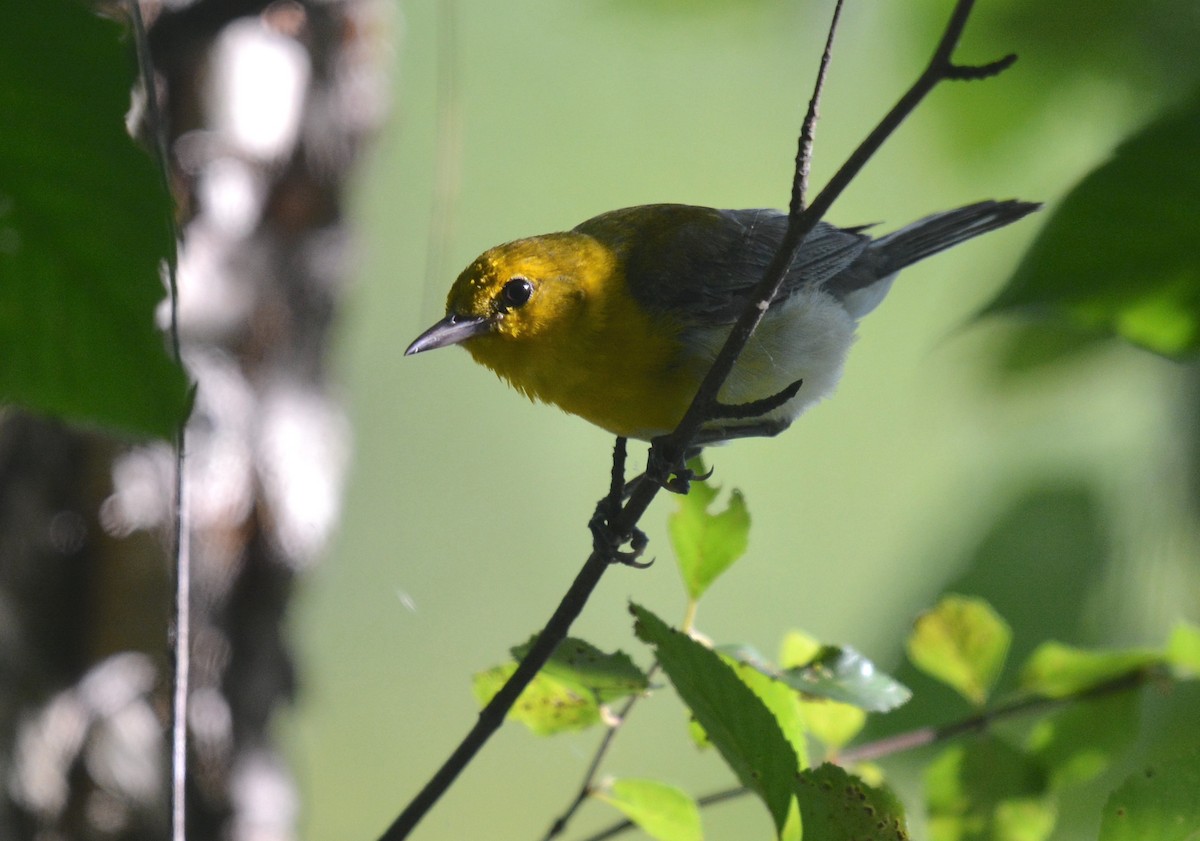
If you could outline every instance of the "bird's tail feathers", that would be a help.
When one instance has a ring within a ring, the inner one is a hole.
[[[952,210],[930,215],[872,242],[869,248],[884,260],[884,269],[880,274],[891,274],[923,259],[974,237],[1005,226],[1040,208],[1041,204],[1016,200],[997,201],[987,200]]]

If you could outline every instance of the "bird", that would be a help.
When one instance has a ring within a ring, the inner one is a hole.
[[[405,350],[406,356],[460,344],[472,357],[529,398],[557,406],[617,436],[652,441],[676,428],[783,239],[789,216],[771,209],[721,209],[681,204],[650,204],[614,210],[588,219],[570,230],[513,240],[485,251],[456,278],[448,294],[445,317],[420,334]],[[721,405],[737,409],[706,420],[693,443],[701,447],[747,437],[771,437],[786,429],[803,411],[831,393],[839,381],[860,320],[880,304],[900,270],[957,244],[1013,223],[1041,207],[1035,202],[986,200],[931,215],[875,239],[866,232],[873,226],[843,228],[821,221],[796,252],[779,289],[717,396]]]

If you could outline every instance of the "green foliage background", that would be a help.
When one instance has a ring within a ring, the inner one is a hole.
[[[313,575],[294,620],[307,677],[302,706],[285,729],[305,792],[305,836],[311,838],[374,838],[456,742],[476,714],[469,679],[539,627],[588,550],[585,522],[606,484],[610,440],[583,422],[525,402],[456,350],[403,360],[406,343],[440,314],[443,294],[457,271],[486,246],[518,236],[568,227],[604,209],[653,201],[682,201],[728,207],[784,205],[797,129],[830,8],[814,2],[464,2],[455,5],[455,39],[448,43],[431,4],[404,4],[395,117],[358,194],[368,258],[345,330],[344,369],[360,453],[336,554]],[[1009,661],[1018,664],[1046,636],[1080,644],[1160,641],[1176,617],[1198,618],[1192,486],[1194,370],[1126,346],[1023,331],[997,318],[963,328],[996,294],[1045,220],[1045,214],[908,270],[884,305],[865,321],[839,393],[776,441],[742,442],[710,453],[718,482],[745,490],[754,522],[748,555],[707,599],[697,625],[712,637],[774,650],[783,630],[801,626],[826,641],[850,643],[888,669],[898,664],[912,618],[944,589],[986,596],[1015,629]],[[883,222],[885,231],[933,211],[988,197],[1057,201],[1120,142],[1172,102],[1184,102],[1197,73],[1189,2],[1158,2],[1130,22],[1114,0],[1043,12],[1045,3],[982,1],[965,38],[961,59],[986,61],[1013,50],[1022,56],[1014,70],[989,83],[939,89],[830,214],[840,224]],[[487,748],[421,828],[422,838],[537,838],[572,793],[598,737],[591,733],[545,741],[508,726]],[[925,61],[949,3],[849,3],[819,127],[815,184],[834,168]],[[694,754],[680,708],[661,702],[640,710],[606,766],[616,775],[659,778],[697,792],[728,785],[728,773],[713,757]],[[630,648],[629,597],[676,623],[685,601],[666,557],[665,502],[646,521],[660,564],[648,571],[613,570],[574,633],[606,648]],[[456,199],[432,237],[438,106],[453,108],[460,127]],[[967,708],[947,690],[899,669],[918,697],[888,720],[893,730]],[[705,813],[709,838],[765,837],[772,827],[757,804],[745,801]],[[1095,838],[1103,795],[1124,776],[1116,770],[1085,788],[1054,837]],[[1147,716],[1174,717],[1175,734],[1197,741],[1187,697],[1154,700]],[[438,102],[436,73],[454,64],[456,100]],[[580,816],[579,833],[611,819],[595,807]],[[917,777],[899,777],[901,792],[919,804]],[[1163,746],[1142,743],[1138,757],[1158,755]]]

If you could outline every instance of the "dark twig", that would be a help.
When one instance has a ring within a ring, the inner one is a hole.
[[[879,147],[940,81],[984,73],[996,73],[1003,61],[977,68],[955,66],[950,59],[973,5],[973,0],[959,0],[928,67],[835,174],[809,207],[791,215],[779,249],[755,289],[750,303],[737,321],[679,425],[672,433],[655,441],[656,458],[648,460],[647,473],[632,489],[623,508],[607,520],[611,535],[635,535],[639,521],[670,476],[662,476],[662,465],[674,465],[679,476],[687,475],[683,460],[711,412],[721,387],[769,307],[803,241]],[[406,837],[500,724],[512,705],[560,643],[609,564],[609,558],[594,550],[537,640],[515,672],[479,715],[479,720],[447,760],[386,831],[379,841],[398,841]]]
[[[562,833],[577,810],[595,790],[595,780],[601,764],[616,736],[634,707],[644,695],[631,696],[616,714],[616,721],[609,726],[584,774],[583,780],[575,796],[569,806],[553,823],[542,840],[549,841]],[[657,663],[647,672],[647,678],[651,679],[659,667]]]
[[[580,613],[610,562],[594,551],[589,557],[557,608],[512,676],[481,711],[475,724],[460,744],[384,833],[379,841],[397,841],[407,836],[428,810],[440,797],[491,735],[499,728],[508,712],[526,687],[565,638],[570,626]]]
[[[1088,688],[1076,694],[1055,698],[1036,696],[1022,697],[988,711],[982,712],[939,727],[921,727],[848,749],[830,760],[844,766],[881,759],[921,747],[944,743],[963,736],[984,731],[994,724],[1022,715],[1047,714],[1071,704],[1102,698],[1137,688],[1156,680],[1169,678],[1169,672],[1159,666],[1136,670]],[[703,808],[750,794],[750,789],[738,786],[717,791],[697,798],[697,804]],[[603,841],[636,827],[633,821],[621,820],[588,837],[583,841]]]
[[[488,739],[502,724],[509,710],[566,636],[570,627],[579,615],[604,572],[615,559],[595,549],[590,555],[560,603],[513,674],[481,711],[475,724],[455,750],[383,834],[379,841],[397,841],[406,837]],[[618,509],[624,486],[625,438],[618,438],[615,443],[609,494],[598,506],[598,510],[604,507],[607,501],[615,496]],[[616,517],[605,517],[611,534],[633,534],[634,527],[614,527],[611,521],[625,512],[618,510]],[[641,485],[653,487],[649,482]]]
[[[843,5],[843,0],[837,0],[823,51],[813,92],[800,133],[789,213],[790,216],[797,216],[804,210],[807,197],[816,124],[819,117],[819,104],[832,54],[833,45]]]
[[[1041,696],[1026,696],[997,707],[939,727],[919,728],[847,749],[837,757],[840,764],[850,764],[876,760],[906,750],[947,741],[960,736],[984,731],[995,722],[1025,714],[1048,713],[1068,704],[1097,699],[1139,687],[1164,675],[1163,669],[1144,667],[1088,688],[1078,693],[1058,698],[1048,698]]]

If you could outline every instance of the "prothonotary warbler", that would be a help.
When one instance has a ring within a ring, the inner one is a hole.
[[[724,210],[676,204],[657,204],[616,210],[591,218],[571,230],[518,240],[489,249],[463,271],[449,291],[446,316],[412,342],[405,355],[456,344],[530,398],[552,403],[616,435],[649,440],[676,427],[783,237],[788,217],[772,209]],[[795,397],[757,417],[712,420],[701,430],[700,445],[739,437],[773,435],[788,427],[803,410],[831,392],[838,381],[859,320],[882,301],[899,270],[954,245],[1009,224],[1037,209],[1039,204],[1011,200],[982,202],[935,214],[874,240],[860,228],[843,229],[821,222],[800,247],[780,290],[718,396],[725,405],[763,401],[800,381]]]

